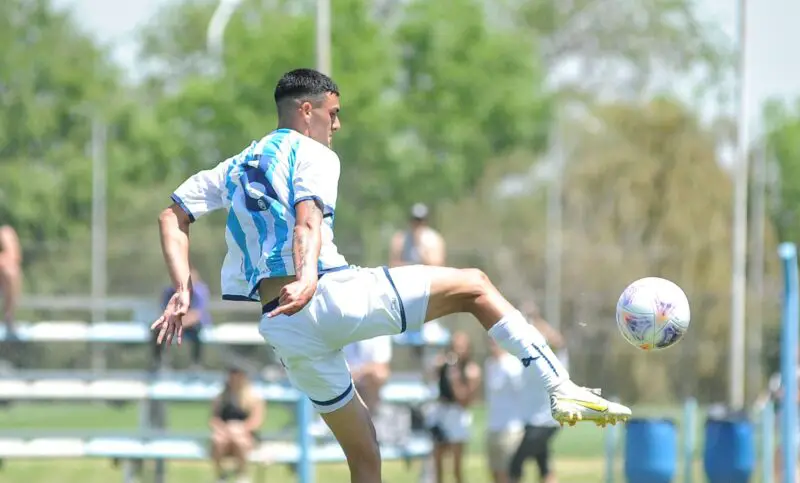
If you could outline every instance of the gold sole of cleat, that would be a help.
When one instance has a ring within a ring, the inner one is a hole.
[[[607,415],[599,419],[592,418],[591,421],[595,423],[596,426],[605,428],[608,424],[615,425],[619,422],[627,422],[630,416],[619,416]],[[575,426],[576,423],[583,420],[581,413],[564,413],[556,416],[555,418],[559,423],[562,428],[567,423],[570,427]]]

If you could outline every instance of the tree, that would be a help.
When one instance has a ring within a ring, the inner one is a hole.
[[[47,248],[69,239],[86,237],[90,218],[91,166],[87,151],[93,116],[105,117],[113,113],[113,98],[119,91],[117,72],[105,57],[105,53],[80,31],[69,14],[56,11],[48,0],[11,0],[0,3],[0,152],[0,219],[16,228],[23,241],[26,263],[30,265],[46,256]],[[49,284],[37,277],[28,277],[28,285]]]
[[[772,218],[781,240],[800,243],[800,102],[796,102],[792,106],[775,101],[771,101],[765,108],[764,115],[767,150],[777,172],[770,190],[775,200],[771,209]]]
[[[654,92],[671,91],[676,82],[687,83],[697,96],[723,95],[723,82],[729,78],[732,64],[732,46],[718,25],[700,18],[695,2],[688,0],[577,0],[563,1],[537,0],[531,1],[505,0],[512,17],[502,20],[524,26],[539,41],[545,66],[560,90],[586,99],[605,98],[638,98],[651,96]]]
[[[493,29],[484,21],[479,1],[459,0],[447,8],[431,2],[411,2],[405,6],[396,30],[387,29],[371,15],[371,3],[365,0],[340,0],[333,2],[333,71],[342,91],[342,131],[333,140],[343,164],[340,204],[337,214],[337,238],[347,254],[377,262],[383,253],[382,243],[375,243],[388,220],[396,220],[410,202],[422,199],[430,203],[457,196],[475,185],[492,153],[523,149],[534,151],[543,145],[547,102],[539,86],[542,75],[536,70],[532,52],[517,49],[514,34]],[[277,123],[271,107],[271,91],[280,74],[293,67],[313,64],[313,11],[304,4],[274,2],[244,2],[227,28],[223,70],[216,76],[208,76],[201,66],[202,38],[196,35],[208,21],[199,12],[211,13],[206,3],[186,2],[174,6],[146,33],[146,59],[154,64],[178,65],[178,83],[169,71],[154,74],[150,86],[163,89],[157,115],[174,126],[173,133],[183,146],[180,150],[186,174],[241,150],[250,141],[271,130]],[[195,60],[181,63],[180,58]]]
[[[571,371],[581,380],[591,374],[591,382],[627,400],[663,401],[691,394],[705,400],[725,391],[727,359],[727,328],[729,319],[731,179],[717,163],[715,138],[687,107],[674,100],[660,99],[647,103],[612,103],[596,105],[589,115],[566,122],[564,129],[566,160],[563,201],[562,326],[572,347],[581,347],[580,353],[570,353]],[[446,208],[438,221],[460,260],[470,259],[488,272],[514,301],[533,297],[542,305],[545,299],[535,289],[544,287],[546,236],[544,193],[547,180],[541,177],[514,196],[498,197],[497,185],[502,176],[487,171],[485,188]],[[660,276],[676,281],[689,295],[694,321],[684,341],[668,351],[644,353],[628,345],[617,332],[614,321],[615,302],[627,284],[645,276]]]

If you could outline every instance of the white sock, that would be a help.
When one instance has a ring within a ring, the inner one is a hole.
[[[537,372],[548,391],[551,392],[562,383],[570,379],[566,370],[547,344],[543,336],[533,325],[529,324],[522,314],[518,310],[506,315],[489,330],[488,334],[505,350],[520,359],[526,368],[531,368]]]

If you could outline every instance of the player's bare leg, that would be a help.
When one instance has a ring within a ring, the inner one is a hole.
[[[375,430],[370,413],[360,396],[357,394],[352,400],[340,409],[327,413],[322,414],[322,417],[333,433],[343,450],[349,467],[351,478],[351,483],[381,483],[381,464],[380,451]]]
[[[424,267],[429,271],[431,282],[430,293],[425,321],[429,321],[454,313],[472,313],[497,343],[507,351],[520,359],[526,367],[537,371],[551,395],[551,407],[554,418],[562,424],[566,423],[573,425],[580,420],[590,420],[601,426],[610,423],[614,424],[619,420],[627,420],[631,413],[627,407],[602,399],[596,391],[577,386],[570,379],[568,374],[537,329],[527,322],[523,315],[505,299],[482,271],[475,269],[459,269],[440,267]]]

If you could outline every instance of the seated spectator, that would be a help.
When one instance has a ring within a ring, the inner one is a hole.
[[[211,453],[218,482],[228,481],[231,476],[236,478],[236,483],[243,483],[247,482],[246,469],[249,455],[258,441],[258,432],[263,422],[265,406],[258,394],[253,390],[244,372],[237,368],[230,368],[222,393],[213,402],[210,424],[212,432],[212,449]],[[229,457],[236,463],[232,473],[225,472],[224,462]]]
[[[191,344],[191,350],[190,354],[192,370],[200,370],[202,363],[202,350],[203,346],[200,335],[203,328],[212,325],[211,315],[208,309],[208,303],[210,299],[210,289],[200,276],[198,271],[192,266],[191,272],[192,288],[190,309],[183,318],[183,339]],[[153,340],[153,356],[155,367],[159,367],[162,362],[162,347],[154,342],[158,334],[155,330],[152,334]],[[162,308],[165,307],[175,292],[174,287],[168,286],[162,294]]]
[[[348,364],[350,368],[355,387],[372,414],[375,415],[380,401],[380,392],[390,376],[390,363],[392,356],[392,341],[391,336],[383,336],[360,341],[347,345],[343,350]]]

